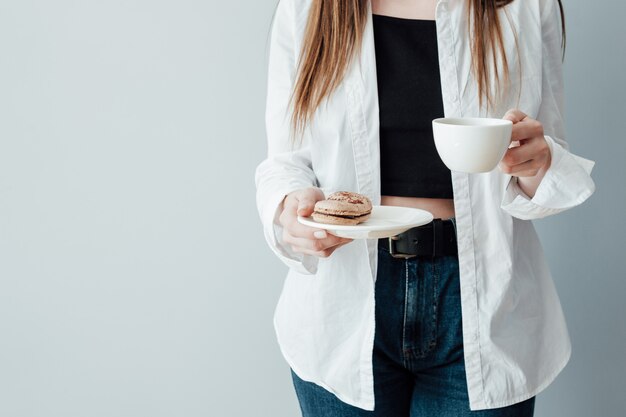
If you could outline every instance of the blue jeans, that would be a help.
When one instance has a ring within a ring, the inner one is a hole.
[[[405,260],[392,257],[387,250],[378,247],[378,268],[375,292],[376,306],[376,326],[373,356],[375,411],[367,411],[344,403],[331,393],[316,384],[302,380],[292,370],[292,378],[301,409],[303,417],[458,417],[468,416],[485,417],[533,417],[535,397],[510,406],[488,410],[470,411],[464,363],[458,256],[416,257]]]

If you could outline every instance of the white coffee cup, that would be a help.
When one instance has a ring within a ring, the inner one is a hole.
[[[493,170],[498,164],[506,152],[511,142],[512,122],[508,120],[491,118],[439,118],[432,121],[435,146],[443,162],[450,170],[470,173],[487,172]]]

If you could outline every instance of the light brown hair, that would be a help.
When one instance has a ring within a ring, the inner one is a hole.
[[[297,76],[290,103],[293,109],[291,123],[293,133],[300,133],[311,120],[315,111],[326,97],[335,90],[343,78],[350,62],[359,51],[367,18],[368,8],[368,0],[313,0],[311,6],[306,27],[297,70]],[[496,86],[500,86],[502,80],[508,84],[508,63],[502,38],[501,24],[497,11],[515,0],[469,0],[468,26],[472,31],[471,35],[472,71],[477,82],[480,105],[486,100],[488,106],[493,104],[494,92],[491,91],[489,80],[493,76],[496,82]],[[558,0],[561,17],[563,40],[562,48],[565,49],[565,25],[562,2]],[[498,54],[501,58],[504,74],[500,74],[496,65]]]

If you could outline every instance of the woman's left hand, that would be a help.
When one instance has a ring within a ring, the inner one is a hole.
[[[551,161],[551,155],[549,147],[544,136],[543,126],[540,122],[529,117],[524,113],[517,109],[511,109],[502,117],[513,122],[511,142],[518,142],[519,145],[509,148],[506,152],[499,165],[502,172],[519,177],[533,177],[540,173],[544,173],[549,168]]]

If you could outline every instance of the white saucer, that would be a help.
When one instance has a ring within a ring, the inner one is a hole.
[[[403,232],[411,228],[423,225],[429,223],[433,220],[433,216],[430,212],[420,209],[395,206],[373,206],[370,218],[364,222],[354,225],[335,225],[316,222],[312,217],[297,216],[298,222],[307,226],[323,229],[336,236],[354,239],[370,239],[383,238],[393,236]]]

